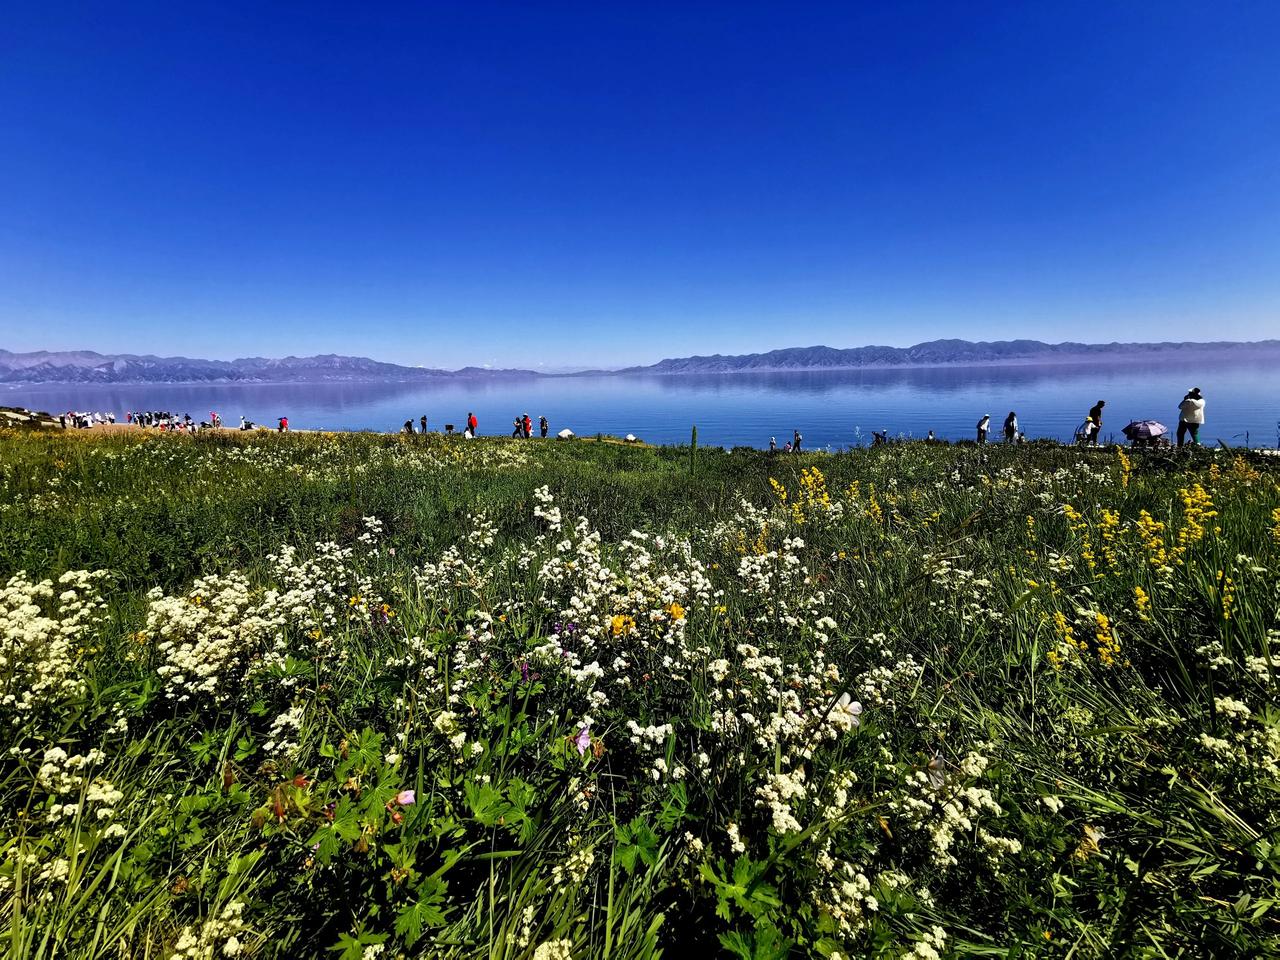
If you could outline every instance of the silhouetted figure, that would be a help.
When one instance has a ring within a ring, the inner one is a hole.
[[[421,429],[420,432],[424,434],[427,432],[428,419],[425,414],[420,417],[420,425]]]
[[[1097,446],[1102,424],[1102,414],[1105,404],[1105,400],[1099,400],[1089,411],[1086,423],[1086,431],[1085,442]]]
[[[986,444],[990,421],[990,414],[986,414],[976,423],[977,437],[977,444]]]
[[[1010,444],[1016,440],[1018,432],[1018,423],[1016,413],[1011,411],[1005,419],[1003,427],[1005,441]]]

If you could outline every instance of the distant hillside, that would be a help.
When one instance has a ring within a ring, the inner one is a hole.
[[[697,356],[664,360],[649,366],[627,368],[620,373],[718,373],[961,365],[1148,361],[1155,359],[1210,359],[1280,357],[1280,339],[1249,343],[1233,342],[1190,343],[1186,342],[1085,344],[1071,342],[1051,344],[1033,340],[974,342],[957,339],[929,341],[906,348],[875,346],[841,349],[824,346],[786,348],[757,354]]]
[[[719,373],[1004,364],[1119,363],[1139,360],[1280,359],[1280,341],[1191,343],[1187,342],[1093,344],[1069,343],[1050,344],[1033,340],[978,342],[948,338],[906,347],[870,346],[842,349],[823,346],[784,348],[759,354],[698,356],[662,360],[655,364],[610,371],[585,371],[597,375],[646,373],[651,374]],[[14,353],[0,348],[0,383],[240,383],[339,382],[413,382],[425,380],[556,376],[523,370],[468,367],[460,370],[410,367],[363,358],[331,354],[275,359],[255,357],[226,361],[124,354],[110,355],[87,351]]]
[[[335,355],[273,359],[256,357],[225,361],[129,354],[109,355],[86,351],[16,353],[0,349],[0,383],[74,382],[80,383],[249,383],[374,381],[381,382],[415,381],[433,379],[536,375],[528,371],[512,370],[489,370],[471,367],[458,371],[403,366],[364,358]]]

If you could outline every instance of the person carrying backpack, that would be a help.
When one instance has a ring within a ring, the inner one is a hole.
[[[466,421],[467,431],[469,431],[472,437],[476,436],[478,431],[478,420],[473,412],[469,412]]]
[[[988,432],[990,420],[990,414],[986,414],[976,423],[977,437],[977,444],[985,444]]]

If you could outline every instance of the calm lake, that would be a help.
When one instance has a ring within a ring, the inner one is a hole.
[[[1191,386],[1201,386],[1207,402],[1202,442],[1259,446],[1276,446],[1280,411],[1280,379],[1273,363],[1231,363],[958,367],[792,373],[645,376],[641,375],[445,381],[430,384],[378,383],[211,385],[14,385],[0,387],[0,405],[22,406],[59,413],[69,410],[114,411],[122,421],[125,410],[166,410],[203,420],[214,410],[230,425],[242,416],[273,427],[278,416],[288,416],[292,428],[397,431],[406,418],[429,417],[429,430],[463,424],[468,409],[477,412],[481,434],[509,434],[516,415],[547,416],[553,434],[566,426],[580,435],[630,433],[654,443],[685,443],[696,423],[701,444],[766,446],[773,435],[781,447],[798,428],[808,448],[840,448],[869,442],[872,430],[887,430],[893,436],[922,437],[931,429],[942,439],[971,439],[978,417],[990,413],[994,439],[1007,412],[1015,410],[1028,437],[1070,438],[1095,400],[1107,400],[1102,436],[1120,437],[1120,429],[1132,419],[1155,419],[1176,428],[1178,402]]]

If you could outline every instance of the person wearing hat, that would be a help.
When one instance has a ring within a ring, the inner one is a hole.
[[[1188,392],[1179,405],[1179,421],[1177,429],[1177,446],[1182,447],[1189,433],[1192,445],[1198,445],[1198,432],[1200,427],[1204,422],[1204,411],[1205,401],[1201,394],[1200,388],[1195,387]]]
[[[985,444],[989,428],[990,420],[990,414],[988,413],[981,418],[976,425],[977,433],[977,443],[981,444]]]

